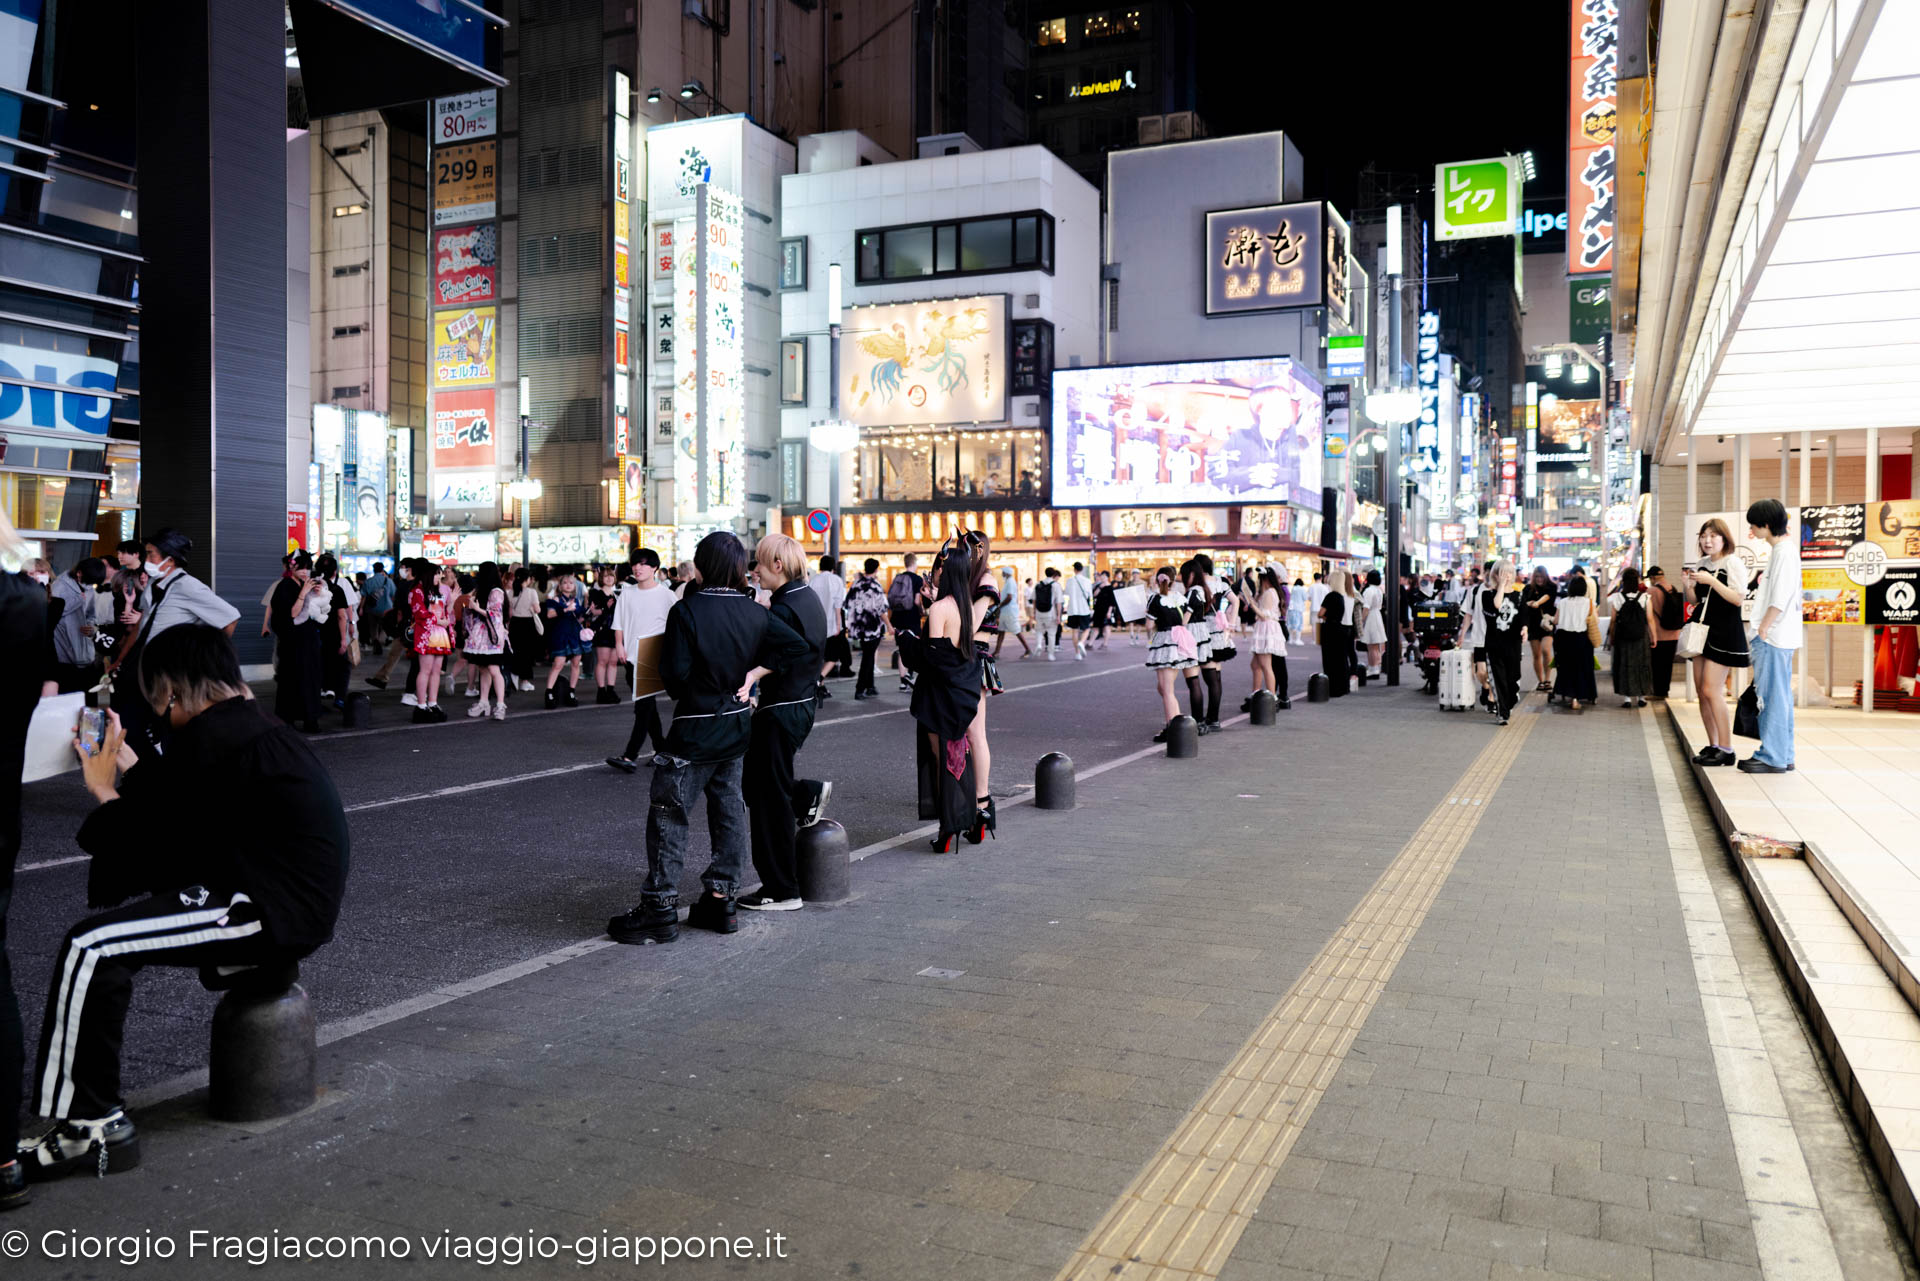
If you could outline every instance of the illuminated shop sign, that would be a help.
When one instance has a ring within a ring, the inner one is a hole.
[[[1435,238],[1442,241],[1513,235],[1521,206],[1521,178],[1519,157],[1506,156],[1465,162],[1445,163],[1436,166],[1435,203]]]
[[[39,429],[104,437],[109,431],[113,398],[89,393],[116,391],[118,365],[114,361],[66,352],[0,344],[0,378],[56,385],[71,389],[62,391],[23,387],[15,381],[0,382],[0,426]]]
[[[1569,276],[1611,272],[1616,215],[1617,72],[1618,0],[1571,0],[1570,120],[1568,176],[1569,183],[1568,270]]]
[[[841,415],[862,427],[1006,422],[1009,416],[1009,295],[994,294],[848,309],[840,341],[840,363],[845,381],[841,389]]]
[[[1127,69],[1120,77],[1068,86],[1068,98],[1077,98],[1106,95],[1138,89],[1132,69]]]
[[[1440,323],[1437,311],[1427,310],[1420,313],[1417,340],[1417,374],[1420,403],[1420,410],[1414,433],[1415,454],[1411,461],[1414,472],[1432,473],[1439,470],[1441,451],[1440,426],[1440,361],[1438,345]]]
[[[1205,222],[1207,309],[1209,315],[1320,305],[1328,300],[1330,207],[1317,201],[1208,212]],[[1344,320],[1347,297],[1345,263],[1346,225],[1334,212],[1331,234],[1337,235],[1343,247],[1338,283],[1339,307]]]

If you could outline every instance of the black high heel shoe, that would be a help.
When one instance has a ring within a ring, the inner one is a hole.
[[[975,823],[964,833],[968,843],[977,845],[982,842],[987,834],[992,833],[997,842],[997,814],[994,799],[990,796],[979,800]]]

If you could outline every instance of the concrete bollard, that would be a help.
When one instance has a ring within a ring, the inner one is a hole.
[[[371,699],[369,694],[362,692],[348,694],[344,701],[342,728],[359,728],[370,724]]]
[[[850,897],[851,885],[848,837],[843,826],[832,820],[823,819],[798,830],[795,849],[798,879],[803,900],[810,904],[840,902]]]
[[[276,982],[264,988],[233,988],[221,999],[213,1016],[209,1062],[209,1112],[217,1120],[244,1122],[260,1121],[290,1115],[313,1105],[316,1097],[316,1024],[306,992],[296,981],[283,986]]]
[[[1278,703],[1276,698],[1271,692],[1263,690],[1255,693],[1249,711],[1251,724],[1255,726],[1273,726],[1276,722]]]
[[[1308,692],[1308,702],[1313,703],[1327,703],[1330,698],[1330,681],[1325,673],[1316,673],[1309,679]]]
[[[1171,759],[1185,759],[1198,757],[1198,726],[1191,716],[1179,715],[1168,722],[1166,729],[1166,756]]]
[[[1075,777],[1073,764],[1069,757],[1057,751],[1046,754],[1037,762],[1035,773],[1035,808],[1045,810],[1070,810],[1075,808]]]

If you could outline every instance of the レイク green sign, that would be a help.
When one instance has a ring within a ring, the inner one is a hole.
[[[1450,240],[1513,235],[1520,210],[1520,165],[1515,157],[1498,157],[1482,160],[1436,165],[1435,232],[1437,240]]]

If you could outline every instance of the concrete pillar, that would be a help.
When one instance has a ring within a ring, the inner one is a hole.
[[[1799,437],[1800,462],[1797,506],[1803,509],[1811,504],[1811,461],[1812,438],[1810,430],[1803,430]],[[1799,672],[1795,687],[1797,704],[1807,706],[1810,700],[1809,683],[1812,663],[1803,628],[1803,642],[1796,656],[1799,664]]]
[[[1735,480],[1730,495],[1723,482],[1723,508],[1742,513],[1751,501],[1751,465],[1752,461],[1751,438],[1747,433],[1735,436]],[[1737,538],[1741,531],[1736,531]]]
[[[194,540],[189,569],[249,615],[233,633],[242,663],[266,662],[271,645],[251,622],[254,604],[278,573],[286,530],[288,375],[285,32],[283,7],[246,0],[181,0],[176,4],[136,6],[137,40],[145,62],[167,74],[139,77],[136,100],[140,117],[142,366],[142,533],[174,525]]]

